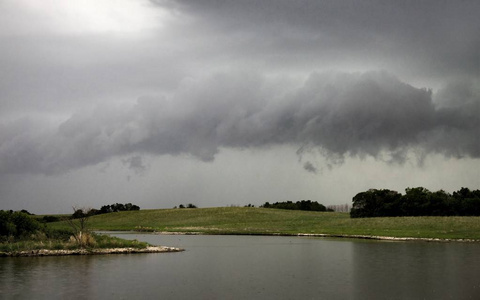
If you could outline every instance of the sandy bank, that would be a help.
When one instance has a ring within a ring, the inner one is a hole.
[[[54,256],[77,255],[90,255],[113,254],[123,254],[146,253],[156,253],[179,252],[184,251],[184,249],[180,248],[160,246],[150,246],[150,247],[138,249],[139,248],[117,248],[95,249],[86,249],[64,250],[48,250],[44,249],[36,250],[21,251],[7,252],[0,252],[0,256],[22,257],[41,256]]]
[[[294,236],[300,236],[323,237],[343,238],[366,239],[376,240],[397,241],[415,241],[436,242],[479,242],[479,240],[471,239],[452,239],[430,238],[403,237],[378,236],[362,235],[348,235],[326,234],[317,234],[299,233]]]

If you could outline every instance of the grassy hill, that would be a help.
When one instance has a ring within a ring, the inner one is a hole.
[[[299,233],[343,235],[359,235],[426,238],[457,239],[480,239],[480,217],[404,217],[351,219],[347,213],[297,211],[274,209],[239,207],[219,207],[217,208],[178,209],[164,209],[131,211],[112,213],[94,216],[89,219],[89,228],[96,230],[135,230],[177,232],[199,232],[209,234],[295,234]],[[48,225],[56,228],[67,227],[61,221]]]

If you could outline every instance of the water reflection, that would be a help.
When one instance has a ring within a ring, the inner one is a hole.
[[[389,295],[389,299],[477,299],[480,294],[480,281],[478,277],[480,267],[479,244],[443,243],[409,242],[405,243],[393,242],[367,242],[355,242],[353,246],[354,283],[357,293],[356,299],[370,299],[376,295]]]
[[[291,237],[213,236],[148,236],[147,241],[151,243],[172,244],[177,242],[176,246],[185,247],[187,251],[169,259],[167,263],[172,263],[171,279],[175,282],[181,282],[186,278],[184,285],[185,290],[172,290],[169,286],[163,290],[167,293],[174,293],[178,296],[185,297],[196,295],[196,299],[246,299],[250,298],[273,299],[294,299],[298,298],[309,299],[348,299],[351,295],[351,243],[341,240],[322,240]],[[140,238],[139,236],[122,236],[122,238]],[[190,295],[187,291],[194,291]],[[145,236],[140,239],[145,240]]]
[[[0,258],[0,292],[4,299],[128,299],[132,298],[157,299],[371,299],[475,299],[479,293],[480,244],[395,242],[380,242],[338,239],[322,239],[287,237],[222,236],[164,236],[144,234],[114,234],[123,238],[143,240],[151,243],[187,248],[185,252],[177,253],[24,258]]]
[[[73,289],[78,296],[83,296],[92,295],[91,290],[92,286],[91,257],[82,256],[76,257],[32,257],[4,258],[0,260],[1,269],[0,276],[0,290],[4,296],[9,294],[12,298],[33,299],[45,299],[52,296],[56,298],[68,298],[72,296],[71,292]],[[75,288],[69,288],[74,284]]]

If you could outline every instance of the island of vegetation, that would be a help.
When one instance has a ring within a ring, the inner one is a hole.
[[[43,217],[40,221],[25,210],[16,212],[0,210],[0,256],[47,256],[70,255],[113,254],[140,253],[178,252],[184,249],[172,247],[158,246],[152,246],[147,243],[134,240],[126,240],[106,235],[97,234],[91,231],[87,226],[89,218],[94,214],[90,210],[76,209],[72,216],[63,216],[59,217],[53,216]],[[56,221],[65,223],[68,227],[60,228],[52,228],[45,223]]]

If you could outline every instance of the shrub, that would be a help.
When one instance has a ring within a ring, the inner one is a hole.
[[[34,233],[42,228],[39,222],[31,217],[28,214],[21,212],[5,211],[1,210],[0,213],[0,236],[7,236],[22,237]]]
[[[295,203],[291,201],[281,202],[276,202],[272,204],[271,205],[268,201],[261,207],[266,208],[274,208],[281,209],[294,210],[315,211],[323,211],[323,212],[327,211],[327,209],[324,205],[319,203],[315,201],[307,200],[296,201]]]
[[[47,223],[60,221],[60,218],[55,216],[44,216],[41,220],[43,221],[41,222]]]

